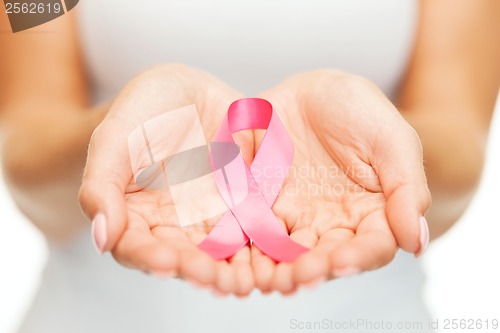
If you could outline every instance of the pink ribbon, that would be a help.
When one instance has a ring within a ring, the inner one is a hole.
[[[224,214],[222,218],[198,247],[208,253],[216,260],[229,258],[236,253],[251,240],[264,253],[277,262],[291,262],[308,249],[292,240],[285,229],[280,224],[271,208],[275,201],[279,191],[268,190],[276,187],[281,189],[289,169],[293,162],[294,150],[293,143],[286,130],[269,102],[263,99],[253,98],[239,99],[232,103],[215,137],[214,142],[235,144],[232,134],[242,130],[255,129],[263,129],[267,130],[259,149],[250,168],[245,163],[240,152],[231,163],[220,162],[223,156],[218,156],[212,151],[212,168],[217,186],[224,200],[230,209]],[[236,203],[232,198],[242,193],[246,195]],[[270,168],[274,170],[282,170],[282,172],[265,172]],[[243,163],[244,169],[240,167]]]

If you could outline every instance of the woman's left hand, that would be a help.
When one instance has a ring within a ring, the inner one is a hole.
[[[276,263],[261,253],[257,247],[252,246],[252,261],[257,286],[264,291],[278,290],[284,294],[292,293],[301,285],[312,284],[322,280],[350,275],[381,267],[390,263],[399,247],[418,256],[425,248],[429,238],[427,226],[424,216],[430,205],[431,200],[423,165],[422,147],[418,135],[376,86],[362,78],[328,69],[296,75],[260,96],[272,102],[295,144],[294,162],[280,194],[273,207],[273,211],[290,232],[292,239],[311,249],[294,263]],[[256,134],[256,144],[263,138],[260,132]]]

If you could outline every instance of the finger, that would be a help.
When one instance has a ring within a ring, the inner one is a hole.
[[[312,287],[324,280],[330,278],[330,273],[331,269],[330,264],[330,258],[337,248],[354,238],[354,233],[352,230],[343,228],[337,228],[328,231],[321,235],[315,246],[311,247],[310,251],[300,256],[294,264],[293,271],[293,275],[297,284],[308,287]]]
[[[216,260],[209,256],[214,264],[214,281],[207,284],[208,281],[202,282],[200,279],[189,281],[200,287],[209,287],[215,296],[224,297],[233,293],[238,295],[239,287],[238,270],[245,270],[245,260],[251,275],[250,259],[245,257],[245,246],[232,257],[228,260],[223,259],[219,260]],[[213,219],[207,220],[200,224],[182,228],[183,233],[182,235],[183,239],[188,240],[188,243],[195,247],[197,251],[205,252],[199,249],[195,244],[201,244],[216,224],[216,221],[220,220],[220,216]],[[243,278],[241,283],[248,283]]]
[[[187,235],[181,229],[174,227],[160,226],[152,229],[152,234],[166,246],[175,251],[178,258],[178,276],[186,280],[199,287],[211,287],[215,286],[217,277],[216,262],[214,259],[191,243]]]
[[[235,273],[236,286],[233,291],[236,295],[240,297],[244,297],[250,294],[255,285],[254,273],[251,266],[251,255],[249,246],[245,246],[234,255],[229,261],[230,265],[233,269]]]
[[[80,206],[88,218],[93,221],[93,236],[97,247],[100,252],[112,250],[125,229],[127,221],[124,193],[131,176],[130,163],[128,159],[128,153],[125,139],[121,137],[120,131],[115,131],[109,126],[105,128],[100,125],[93,134],[89,148],[87,164],[79,194]]]
[[[251,260],[252,266],[254,273],[256,286],[265,294],[269,293],[273,290],[271,286],[275,268],[276,264],[273,260],[261,252],[261,251],[256,245],[252,244],[251,249]]]
[[[428,191],[421,194],[416,194],[421,191],[412,186],[405,184],[397,187],[388,197],[386,207],[386,214],[394,235],[398,241],[398,246],[408,252],[413,253],[417,256],[423,252],[427,246],[429,238],[429,231],[427,222],[423,214],[429,207],[427,204],[422,204],[422,202],[427,201],[430,203],[430,195]],[[427,208],[419,208],[423,205]]]
[[[229,264],[226,260],[216,261],[216,278],[215,287],[217,292],[218,290],[219,295],[223,296],[227,295],[235,290],[236,284],[236,278],[234,270]]]
[[[272,278],[271,287],[273,290],[277,290],[281,293],[285,295],[290,294],[294,290],[296,285],[293,276],[293,265],[290,263],[282,262],[277,264]]]
[[[295,293],[297,289],[297,285],[295,280],[293,277],[293,263],[281,262],[275,265],[275,267],[271,282],[271,290],[276,290],[280,292],[283,296],[289,296]],[[311,232],[305,231],[308,229],[303,229],[303,231],[298,230],[291,234],[291,238],[295,241],[300,241],[300,244],[312,246],[316,242],[316,238],[314,235],[310,235]]]
[[[400,119],[398,124],[393,124],[391,132],[381,134],[375,145],[373,166],[378,173],[387,202],[386,209],[387,219],[400,247],[406,251],[413,253],[418,253],[424,249],[428,240],[428,229],[424,216],[430,207],[431,199],[423,164],[423,155],[421,142],[416,133],[404,120]],[[393,130],[400,127],[399,131]]]
[[[214,294],[218,296],[226,296],[231,293],[234,293],[239,296],[243,297],[249,294],[252,289],[254,284],[253,279],[253,274],[250,262],[250,250],[248,246],[246,246],[241,249],[232,257],[227,262],[226,260],[216,261],[215,265],[216,275],[216,279],[213,285],[210,285],[213,289]],[[197,227],[193,227],[191,228],[184,228],[182,234],[177,237],[187,240],[192,244],[198,244],[206,238],[208,229]],[[197,281],[194,283],[204,287],[209,287]]]
[[[181,277],[199,286],[205,287],[206,286],[214,286],[216,279],[216,262],[206,253],[193,246],[180,250],[180,266],[179,271]]]
[[[271,290],[277,290],[284,295],[290,295],[294,293],[297,289],[298,285],[294,277],[294,263],[285,263],[283,262],[276,265],[275,268],[271,284]],[[290,235],[291,239],[296,242],[310,249],[316,245],[318,238],[315,232],[308,228],[301,228],[293,231]]]
[[[112,254],[116,261],[127,267],[141,270],[153,274],[164,277],[177,275],[178,258],[177,253],[170,248],[164,245],[150,234],[148,228],[141,228],[136,227],[127,229],[113,251]]]
[[[331,254],[331,271],[334,277],[344,277],[356,274],[360,272],[379,268],[389,263],[394,257],[398,249],[396,241],[387,223],[385,215],[383,211],[376,211],[365,218],[358,227],[356,234],[351,240],[340,245]]]

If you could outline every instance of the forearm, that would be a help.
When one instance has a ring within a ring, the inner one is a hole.
[[[19,209],[49,238],[57,240],[65,240],[81,226],[85,220],[79,209],[77,197],[86,158],[86,153],[91,134],[107,111],[107,105],[90,109],[84,109],[74,105],[17,105],[9,106],[4,104],[2,126],[5,132],[2,144],[2,161],[5,180]],[[26,107],[36,108],[36,112],[26,111]]]
[[[500,2],[493,0],[470,1],[464,0],[420,0],[420,22],[407,72],[403,79],[397,102],[404,115],[417,131],[423,143],[425,164],[430,187],[433,198],[433,204],[428,215],[432,237],[436,237],[448,229],[461,215],[470,201],[479,182],[484,159],[488,131],[500,81],[500,46],[498,42],[500,35],[500,22],[497,17],[500,12]]]

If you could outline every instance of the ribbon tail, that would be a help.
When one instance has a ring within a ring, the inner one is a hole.
[[[242,230],[232,213],[229,210],[216,225],[209,234],[198,246],[198,248],[206,252],[216,260],[221,260],[226,259],[232,256],[236,253],[248,243],[249,239]]]
[[[250,195],[245,198],[244,202],[237,206],[232,211],[241,227],[246,234],[261,251],[277,262],[293,262],[302,254],[310,250],[291,239],[286,229],[281,226],[272,210],[266,201],[256,182],[251,175],[249,170],[247,170],[248,174]]]

